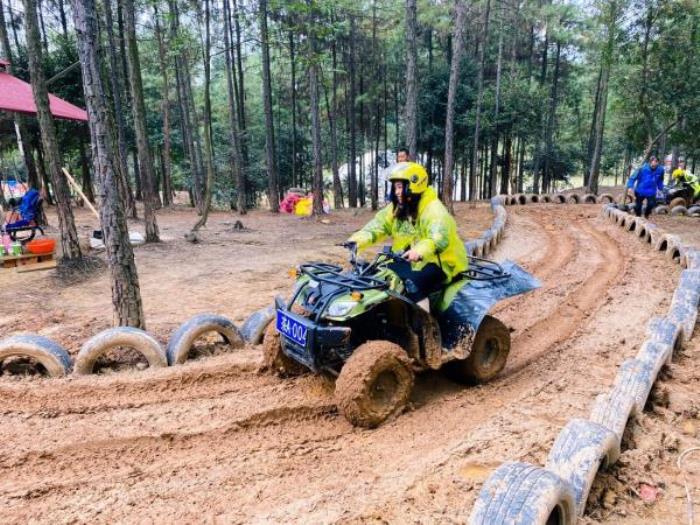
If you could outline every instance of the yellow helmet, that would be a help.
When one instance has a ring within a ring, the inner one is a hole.
[[[401,181],[408,183],[408,191],[413,194],[421,194],[428,188],[428,175],[424,167],[417,163],[413,162],[402,162],[395,165],[392,170],[388,180],[392,182]]]

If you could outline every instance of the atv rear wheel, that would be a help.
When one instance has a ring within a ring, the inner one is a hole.
[[[336,398],[338,407],[349,422],[356,426],[371,428],[377,427],[391,416],[400,413],[406,406],[414,384],[414,374],[407,353],[399,346],[388,341],[374,340],[359,346],[344,365],[336,382]]]
[[[476,334],[470,353],[466,359],[448,362],[446,366],[446,372],[457,381],[470,383],[484,383],[496,376],[505,366],[509,354],[511,343],[509,330],[502,322],[492,316],[486,315],[482,321]]]
[[[281,336],[273,320],[266,329],[263,339],[263,361],[259,371],[265,372],[267,371],[279,377],[290,377],[300,375],[306,370],[302,365],[286,355],[282,349]]]
[[[686,199],[682,197],[676,197],[671,200],[669,204],[669,209],[673,210],[672,209],[677,206],[686,206],[687,204]]]

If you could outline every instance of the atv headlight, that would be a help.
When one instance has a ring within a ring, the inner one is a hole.
[[[334,317],[341,317],[349,313],[358,303],[357,301],[338,301],[331,304],[327,311],[327,315]]]

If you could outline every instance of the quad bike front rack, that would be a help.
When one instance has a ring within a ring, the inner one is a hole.
[[[507,279],[511,277],[511,274],[505,271],[502,266],[494,261],[472,256],[468,256],[469,263],[469,267],[467,271],[460,274],[472,280],[481,281],[494,281]]]

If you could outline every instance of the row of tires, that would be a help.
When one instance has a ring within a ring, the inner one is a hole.
[[[607,193],[597,196],[593,194],[586,194],[572,193],[567,195],[561,194],[546,194],[542,195],[536,194],[527,194],[505,195],[498,196],[503,205],[524,205],[532,203],[584,204],[609,203],[614,203],[616,198],[612,195]]]
[[[603,211],[610,219],[635,232],[660,251],[666,251],[669,259],[681,262],[687,269],[683,271],[666,316],[653,318],[648,322],[647,337],[636,357],[626,360],[620,367],[611,390],[598,396],[587,419],[572,419],[564,427],[553,444],[544,467],[521,462],[509,462],[500,466],[485,482],[470,515],[469,524],[476,525],[506,523],[514,525],[573,524],[584,513],[589,492],[598,472],[614,464],[620,456],[622,437],[628,422],[643,410],[661,368],[672,360],[673,356],[691,337],[696,323],[700,298],[700,258],[697,251],[683,246],[678,238],[661,232],[650,222],[629,217],[622,223],[622,211],[607,205]]]
[[[669,205],[664,205],[666,204],[656,206],[652,211],[654,215],[688,216],[695,217],[700,217],[700,205],[695,205],[687,207],[683,204],[677,204],[672,201]],[[621,204],[613,204],[612,207],[624,212],[633,212],[635,204],[623,203]],[[645,205],[641,208],[645,210]]]
[[[99,360],[115,348],[129,348],[137,351],[145,358],[149,367],[158,368],[184,363],[187,359],[194,342],[203,335],[209,333],[218,333],[232,349],[243,347],[246,342],[257,344],[261,342],[265,328],[272,318],[272,308],[266,308],[253,313],[239,329],[232,321],[223,316],[209,313],[199,314],[189,319],[174,331],[165,349],[151,334],[139,329],[128,327],[118,327],[105,330],[92,337],[84,344],[74,360],[61,345],[46,337],[32,334],[16,335],[0,340],[0,363],[9,358],[21,358],[30,359],[41,366],[49,377],[62,377],[70,373],[84,375],[93,373]]]
[[[505,229],[507,214],[502,196],[498,196],[491,199],[490,204],[494,217],[493,221],[490,227],[481,233],[481,235],[476,239],[471,240],[464,243],[468,255],[476,257],[485,257],[495,249],[501,241],[505,233]]]

